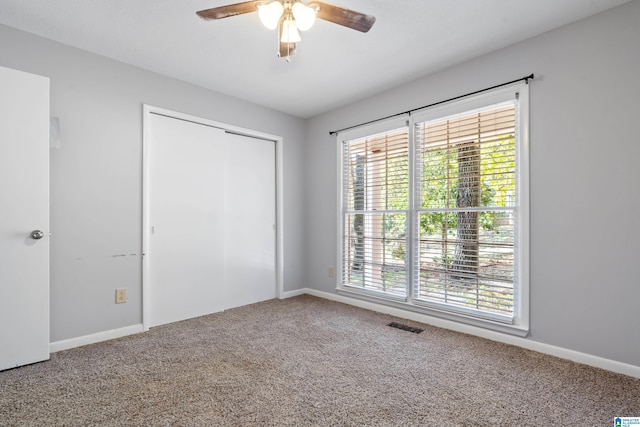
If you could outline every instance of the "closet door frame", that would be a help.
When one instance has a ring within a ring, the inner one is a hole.
[[[276,298],[282,299],[283,295],[283,202],[282,198],[283,190],[282,168],[283,162],[283,137],[198,117],[143,103],[143,171],[142,182],[143,186],[142,227],[142,276],[143,328],[146,332],[151,327],[151,287],[149,269],[150,269],[149,260],[146,255],[149,248],[150,228],[149,215],[150,163],[149,148],[151,143],[150,118],[152,114],[162,115],[168,117],[200,124],[224,130],[226,132],[275,142],[275,158],[276,228],[276,258],[275,262],[276,284]]]

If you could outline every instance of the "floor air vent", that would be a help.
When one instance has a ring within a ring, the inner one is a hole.
[[[403,324],[395,322],[390,323],[386,325],[388,326],[418,334],[424,331],[424,329],[422,329]]]

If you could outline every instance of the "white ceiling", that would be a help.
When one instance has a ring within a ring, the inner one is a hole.
[[[304,118],[310,117],[372,95],[427,74],[503,47],[629,1],[619,0],[327,0],[332,4],[376,16],[377,20],[370,32],[365,34],[321,20],[305,33],[290,64],[276,56],[277,34],[261,26],[256,12],[216,21],[205,21],[196,16],[195,11],[237,2],[230,0],[0,0],[0,23],[162,74]]]

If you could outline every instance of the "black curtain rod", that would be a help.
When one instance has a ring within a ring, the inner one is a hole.
[[[410,110],[380,118],[348,127],[338,130],[329,132],[330,135],[334,135],[340,132],[351,129],[388,119],[404,115],[413,113],[413,112],[428,108],[459,99],[498,88],[512,84],[521,81],[525,81],[528,85],[528,81],[534,79],[534,73],[530,74],[530,75],[504,83],[458,96]]]

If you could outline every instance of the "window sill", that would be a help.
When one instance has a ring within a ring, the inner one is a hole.
[[[525,337],[529,334],[529,329],[518,325],[508,324],[480,318],[468,316],[450,311],[440,310],[420,305],[410,303],[403,299],[393,299],[379,296],[372,292],[363,291],[345,286],[338,286],[335,291],[340,295],[388,307],[399,309],[407,312],[441,319],[480,328],[503,333],[520,337]],[[420,319],[412,319],[418,321]]]

